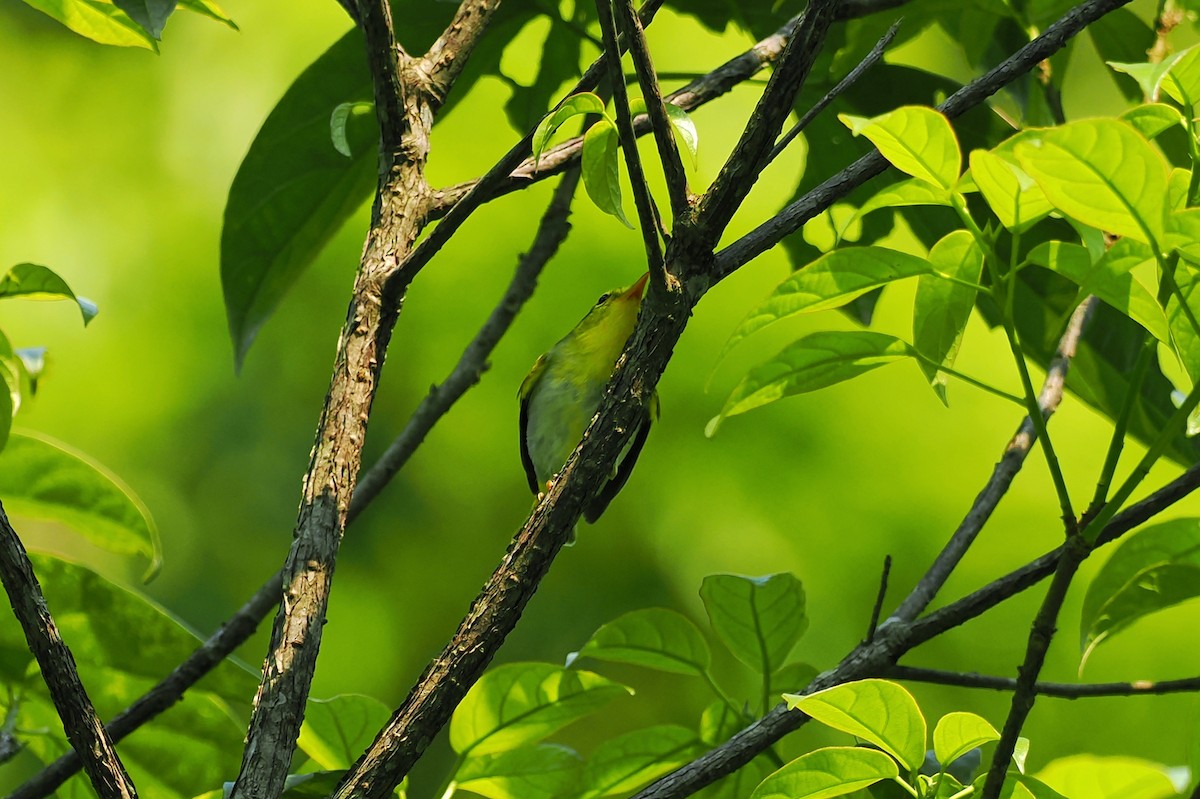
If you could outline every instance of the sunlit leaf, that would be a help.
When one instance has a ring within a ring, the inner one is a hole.
[[[1151,139],[1174,127],[1184,125],[1183,115],[1173,106],[1161,103],[1149,103],[1137,106],[1121,114],[1120,118],[1132,124],[1137,131],[1146,138]]]
[[[133,492],[108,470],[85,455],[51,439],[31,434],[15,434],[0,457],[0,497],[10,515],[32,519],[55,521],[68,527],[96,546],[123,555],[138,555],[149,560],[146,579],[152,578],[161,564],[162,552],[157,530],[146,508]]]
[[[545,117],[536,128],[532,142],[532,149],[536,165],[541,155],[552,136],[564,122],[578,115],[589,114],[604,115],[605,102],[598,96],[588,91],[570,96],[556,109]]]
[[[233,19],[213,0],[179,0],[178,4],[179,8],[188,10],[221,22],[234,30],[239,29]]]
[[[85,325],[97,315],[98,310],[95,304],[74,294],[66,282],[54,272],[45,266],[29,263],[22,263],[13,267],[0,278],[0,299],[14,297],[41,300],[55,300],[66,299],[74,302],[78,305]]]
[[[912,178],[889,185],[876,193],[857,211],[860,218],[873,211],[884,208],[928,205],[949,206],[951,195],[949,191],[930,184],[924,180]]]
[[[1126,63],[1111,61],[1107,62],[1108,66],[1117,72],[1125,74],[1133,78],[1141,89],[1144,97],[1148,101],[1157,101],[1164,77],[1174,64],[1190,51],[1186,50],[1170,55],[1157,62]]]
[[[710,661],[709,648],[698,628],[686,617],[675,611],[663,608],[648,608],[629,612],[601,627],[579,651],[580,655],[607,661],[630,663],[669,672],[700,676],[708,668]]]
[[[1080,625],[1081,663],[1086,661],[1096,647],[1144,617],[1200,595],[1200,519],[1178,519],[1149,527],[1123,539],[1088,587],[1084,602]]]
[[[1167,302],[1167,315],[1177,351],[1185,371],[1194,382],[1200,381],[1200,335],[1197,331],[1197,322],[1200,322],[1200,273],[1192,269],[1180,268],[1175,270],[1173,278],[1177,291],[1172,293]]]
[[[588,195],[599,209],[616,217],[629,228],[633,228],[623,210],[619,171],[619,141],[616,127],[606,119],[602,119],[591,126],[584,136],[581,164],[582,176]]]
[[[781,666],[808,626],[805,595],[801,581],[789,572],[754,578],[724,574],[710,575],[704,578],[700,593],[714,631],[732,654],[745,664],[762,674],[771,674]]]
[[[1037,183],[1017,165],[996,154],[983,150],[975,150],[969,155],[972,176],[981,193],[1003,226],[1015,232],[1024,231],[1051,212],[1052,206]]]
[[[1161,154],[1128,123],[1110,119],[1093,119],[1071,123],[1024,138],[1013,150],[1023,170],[1034,179],[1057,209],[1083,223],[1114,234],[1132,237],[1140,241],[1161,243],[1163,239],[1167,186],[1167,165]]]
[[[562,727],[591,713],[618,696],[628,693],[629,689],[596,674],[543,663],[514,663],[500,666],[487,672],[469,691],[454,713],[450,726],[450,745],[461,755],[477,756],[506,750],[539,741]]]
[[[350,142],[347,135],[347,126],[352,118],[360,119],[368,117],[374,113],[374,103],[360,101],[343,103],[335,107],[331,115],[330,124],[330,132],[331,140],[335,150],[348,158],[352,158],[353,154]]]
[[[799,757],[767,777],[751,794],[751,799],[826,799],[843,795],[883,780],[898,777],[899,771],[895,761],[885,753],[872,749],[853,747],[827,747]]]
[[[695,167],[698,153],[698,131],[694,122],[685,110],[669,102],[664,102],[664,106],[668,120],[678,140],[682,142],[691,157],[693,168]],[[635,116],[647,113],[645,99],[639,97],[630,101],[630,113]]]
[[[621,793],[630,793],[659,777],[690,761],[702,751],[701,743],[694,731],[675,725],[661,725],[627,733],[602,743],[587,761],[582,778],[580,799],[591,799]]]
[[[792,709],[798,709],[820,722],[873,743],[894,756],[910,770],[915,771],[922,765],[925,755],[926,723],[912,695],[902,686],[886,680],[869,679],[846,683],[809,695],[785,695],[784,699]]]
[[[550,799],[574,795],[583,764],[578,754],[563,745],[540,744],[494,753],[468,757],[453,776],[457,787],[492,799]]]
[[[976,291],[971,285],[979,282],[984,260],[982,252],[969,232],[961,230],[948,234],[930,250],[929,261],[938,274],[921,276],[918,281],[913,314],[913,347],[922,357],[918,364],[943,403],[947,402],[945,376],[938,367],[952,367],[957,355],[965,328],[974,306]],[[959,282],[946,279],[955,277]]]
[[[359,694],[344,694],[325,699],[310,699],[307,704],[297,746],[324,770],[347,770],[371,743],[390,718],[391,710],[376,698]]]
[[[1197,106],[1200,102],[1200,48],[1193,47],[1177,54],[1176,58],[1171,58],[1166,74],[1160,80],[1160,89],[1177,102],[1189,106]]]
[[[867,137],[888,161],[899,170],[947,191],[955,187],[961,168],[961,155],[956,137],[948,120],[938,112],[925,106],[903,106],[885,114],[868,119],[843,114],[838,117],[854,134]]]
[[[102,44],[131,47],[141,47],[157,51],[156,39],[110,0],[24,0],[27,4],[45,13],[76,33]]]
[[[991,741],[999,740],[1000,735],[987,720],[975,714],[966,712],[953,712],[944,716],[938,721],[933,734],[933,743],[935,755],[940,763],[946,765],[950,764],[971,750]]]
[[[1038,779],[1064,796],[1091,799],[1164,799],[1177,796],[1177,792],[1162,766],[1145,760],[1127,757],[1104,757],[1092,755],[1075,755],[1052,761],[1036,775]]]
[[[999,794],[999,799],[1069,799],[1035,778],[1019,773],[1010,772],[1007,776]],[[975,780],[974,784],[976,797],[981,794],[986,780],[986,773]],[[1076,799],[1073,795],[1070,799]]]

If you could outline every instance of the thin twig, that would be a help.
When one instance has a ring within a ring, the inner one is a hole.
[[[886,596],[890,571],[892,564],[892,558],[890,554],[885,556],[878,593],[872,611],[864,643],[870,644],[874,639]]]
[[[100,799],[136,799],[137,792],[95,710],[79,677],[74,658],[59,633],[23,545],[0,503],[0,579],[61,720],[66,736],[72,747],[83,759],[83,766]]]
[[[1036,694],[1043,696],[1072,700],[1081,698],[1098,697],[1157,695],[1200,691],[1200,676],[1185,679],[1158,681],[1145,680],[1086,684],[1077,684],[1039,681],[1036,685]],[[1007,691],[1016,691],[1018,681],[1012,678],[898,665],[888,671],[887,676],[893,679],[942,685],[947,686]]]
[[[782,136],[771,151],[766,157],[764,166],[776,159],[796,137],[834,100],[855,84],[863,74],[882,58],[884,51],[895,37],[902,21],[897,20],[864,58],[840,81],[811,107],[805,113],[797,123]]]
[[[893,614],[893,618],[910,621],[918,616],[931,602],[977,537],[1012,483],[1036,440],[1036,430],[1031,418],[1026,416],[1005,449],[990,478],[977,497],[961,523],[925,574]],[[1046,377],[1037,402],[1044,420],[1048,419],[1057,409],[1062,399],[1068,370],[1096,299],[1089,297],[1076,308],[1059,343],[1056,354],[1048,366]]]
[[[616,25],[611,0],[596,0],[596,6],[606,53],[610,54],[608,61],[609,82],[613,97],[618,136],[631,184],[649,270],[653,273],[661,272],[663,261],[663,253],[660,235],[662,228],[661,218],[650,191],[637,147],[637,137],[634,131],[627,89],[623,77]]]
[[[629,49],[646,106],[663,170],[673,217],[677,220],[689,212],[690,204],[687,177],[672,127],[664,105],[662,93],[649,51],[644,31],[633,7],[632,0],[614,0],[629,41]]]
[[[836,20],[841,21],[859,18],[880,12],[900,7],[906,4],[910,0],[842,0],[836,11]]]

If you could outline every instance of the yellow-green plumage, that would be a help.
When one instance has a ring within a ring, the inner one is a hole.
[[[617,359],[635,325],[646,280],[645,275],[631,287],[604,295],[578,325],[538,360],[520,388],[521,420],[521,453],[531,490],[537,495],[552,480],[581,439],[584,431],[597,411]],[[647,434],[651,422],[657,415],[657,398],[655,394],[612,475],[596,493],[583,514],[588,522],[594,522],[626,481]]]

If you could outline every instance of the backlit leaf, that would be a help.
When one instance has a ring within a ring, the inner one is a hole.
[[[710,661],[709,648],[698,628],[686,617],[675,611],[663,608],[648,608],[629,612],[601,627],[579,651],[580,655],[607,661],[630,663],[669,672],[700,676],[708,668]]]
[[[883,780],[898,777],[899,771],[895,761],[885,753],[872,749],[853,747],[827,747],[799,757],[767,777],[751,794],[751,799],[826,799],[844,795]]]
[[[788,572],[754,578],[724,574],[711,575],[704,578],[700,593],[713,628],[717,635],[735,657],[761,674],[769,674],[779,669],[808,626],[805,595],[800,580]]]
[[[784,699],[792,709],[798,709],[820,722],[873,743],[894,756],[911,771],[917,770],[925,759],[926,724],[914,698],[904,687],[892,682],[876,678],[841,684],[808,696],[785,695]]]
[[[867,137],[888,161],[899,170],[947,191],[955,187],[961,168],[961,153],[953,130],[945,116],[930,108],[922,106],[903,106],[885,114],[868,119],[843,114],[838,117],[854,134]]]

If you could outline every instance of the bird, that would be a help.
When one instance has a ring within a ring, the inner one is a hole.
[[[616,362],[635,326],[649,272],[630,286],[606,293],[573,329],[537,360],[519,389],[520,413],[520,451],[529,486],[536,497],[551,486],[556,476],[581,439],[585,430],[598,409]],[[659,404],[656,391],[643,409],[632,438],[619,458],[613,471],[588,501],[583,514],[589,524],[595,522],[627,481],[648,434],[652,422],[658,417]]]

